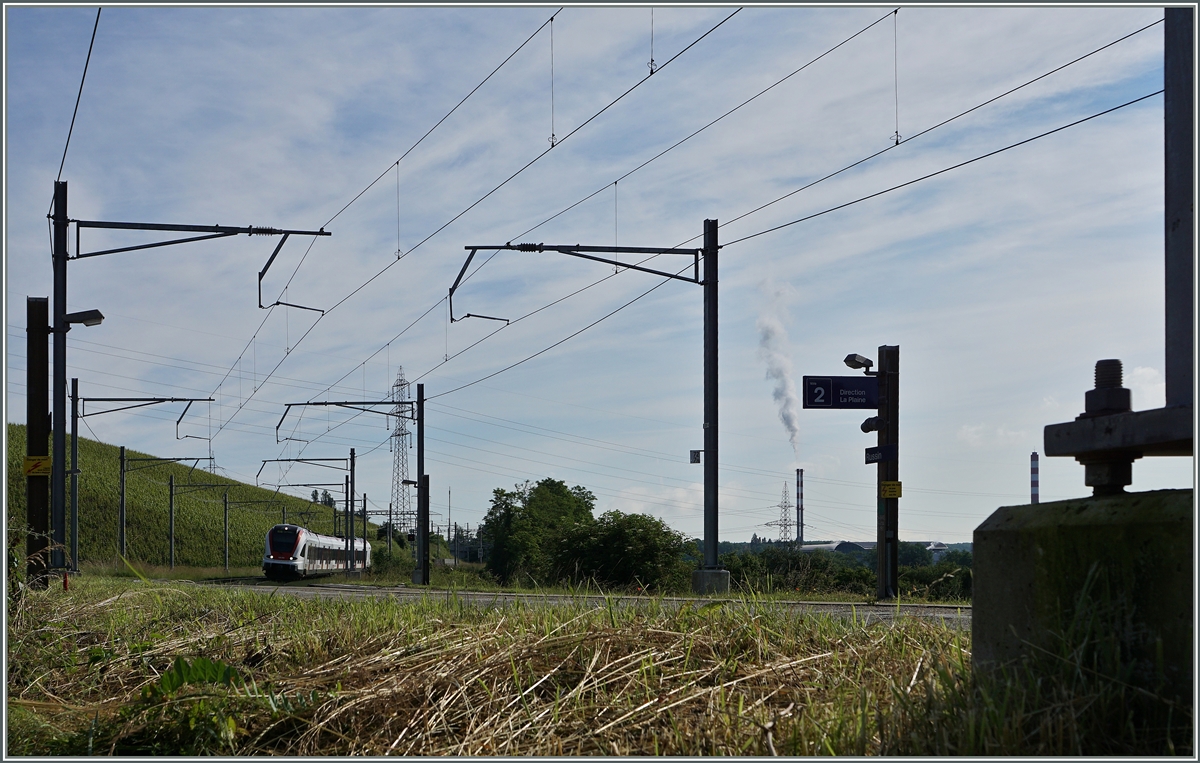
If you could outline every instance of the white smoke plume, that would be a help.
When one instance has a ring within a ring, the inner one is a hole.
[[[759,333],[759,355],[767,365],[766,378],[774,381],[773,397],[779,407],[779,417],[786,429],[798,462],[799,411],[801,406],[797,394],[794,379],[787,332],[778,315],[780,299],[784,295],[769,282],[762,285],[767,298],[766,310],[755,323]]]

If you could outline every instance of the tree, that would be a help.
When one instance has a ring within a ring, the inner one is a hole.
[[[911,567],[930,566],[934,563],[932,553],[926,547],[921,544],[901,541],[898,545],[897,558],[898,566],[907,566]]]
[[[334,497],[326,490],[322,490],[320,495],[318,498],[318,492],[315,488],[312,492],[311,497],[312,502],[327,506],[332,508],[337,506]]]
[[[489,511],[479,531],[491,542],[491,552],[487,561],[487,569],[504,584],[522,580],[530,580],[536,583],[546,582],[549,572],[549,552],[555,538],[575,524],[592,524],[595,497],[583,487],[568,488],[564,482],[548,478],[531,485],[528,481],[514,486],[514,490],[495,489]]]
[[[385,521],[377,530],[377,540],[385,541],[388,537],[389,528],[391,528],[393,542],[398,548],[403,549],[407,547],[406,538],[405,534],[400,532],[398,528],[393,526],[392,523]]]

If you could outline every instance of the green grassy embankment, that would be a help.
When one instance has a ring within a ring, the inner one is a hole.
[[[154,464],[130,461],[126,478],[126,537],[129,562],[139,566],[166,567],[169,563],[169,476],[175,475],[175,562],[179,567],[224,568],[224,494],[229,491],[229,568],[260,568],[266,531],[281,520],[286,506],[288,520],[325,534],[333,534],[333,509],[178,463]],[[121,567],[117,554],[119,487],[119,447],[81,437],[79,441],[80,470],[79,485],[80,564],[84,569],[98,565]],[[9,422],[7,429],[7,518],[10,535],[8,544],[23,560],[24,544],[21,533],[26,525],[26,488],[21,466],[26,452],[26,426]],[[126,449],[126,459],[151,458],[149,454]],[[368,532],[376,551],[381,545],[374,541],[376,525],[370,524]],[[196,488],[188,485],[220,483],[220,487]]]

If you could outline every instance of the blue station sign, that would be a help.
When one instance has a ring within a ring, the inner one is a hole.
[[[872,376],[829,377],[811,376],[803,376],[804,393],[803,400],[803,408],[868,409],[877,409],[879,405],[878,377]]]

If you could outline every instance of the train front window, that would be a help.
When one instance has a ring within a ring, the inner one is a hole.
[[[290,555],[295,548],[298,536],[298,528],[286,528],[276,527],[271,530],[270,535],[270,540],[271,548],[273,553],[281,553]]]

